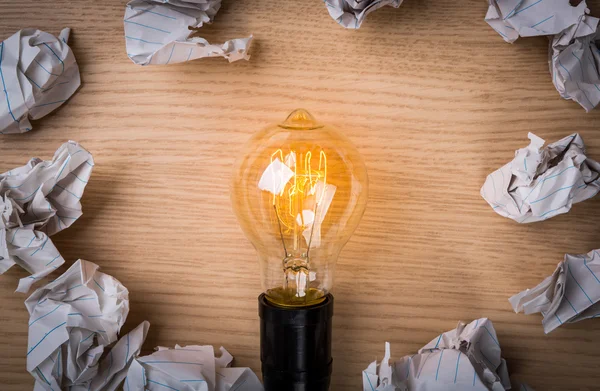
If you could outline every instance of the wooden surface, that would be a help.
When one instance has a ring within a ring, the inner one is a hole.
[[[159,345],[209,344],[226,346],[236,358],[236,364],[259,370],[257,296],[261,291],[255,252],[237,224],[229,202],[228,183],[235,154],[254,131],[283,119],[294,107],[308,108],[320,121],[334,123],[354,141],[365,158],[370,174],[370,198],[362,223],[340,256],[336,273],[333,353],[335,358],[331,390],[360,390],[362,368],[383,354],[384,342],[390,340],[394,357],[411,354],[441,332],[454,328],[458,321],[484,317],[492,318],[511,373],[538,390],[594,390],[600,383],[600,320],[563,326],[546,337],[541,329],[541,316],[514,315],[506,298],[549,276],[566,253],[585,253],[600,246],[598,219],[600,197],[574,206],[571,212],[542,223],[522,226],[495,214],[478,193],[487,174],[512,159],[515,149],[526,146],[528,130],[552,142],[577,130],[585,138],[589,156],[600,160],[600,110],[588,114],[576,103],[560,99],[548,72],[546,38],[521,39],[510,46],[483,21],[488,4],[482,0],[407,0],[399,9],[385,8],[370,15],[359,31],[345,30],[331,20],[321,0],[291,1],[226,0],[214,24],[205,28],[202,36],[215,41],[255,34],[251,61],[229,64],[223,59],[207,59],[179,65],[138,67],[126,57],[122,18],[126,1],[0,0],[0,32],[3,40],[23,27],[36,27],[57,35],[64,25],[73,28],[72,45],[82,73],[83,87],[60,109],[35,123],[30,133],[0,137],[0,172],[23,164],[34,155],[48,160],[65,140],[76,140],[93,153],[96,165],[82,201],[84,214],[75,225],[52,238],[68,262],[56,272],[62,272],[79,257],[94,262],[129,288],[131,309],[124,332],[147,319],[151,325],[144,353]],[[24,271],[15,267],[0,277],[0,382],[2,390],[30,390],[34,382],[25,369],[28,317],[22,294],[12,293]],[[600,0],[587,3],[598,16]]]

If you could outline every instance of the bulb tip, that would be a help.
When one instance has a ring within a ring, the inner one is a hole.
[[[293,111],[280,126],[285,128],[294,129],[314,129],[322,126],[317,121],[307,110],[299,108]]]

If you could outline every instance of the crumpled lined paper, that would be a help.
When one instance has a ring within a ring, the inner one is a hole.
[[[27,357],[27,369],[35,379],[35,390],[65,390],[84,391],[115,390],[126,376],[127,369],[134,357],[138,355],[149,328],[149,323],[145,321],[117,342],[117,335],[125,321],[129,310],[128,291],[121,283],[112,277],[98,271],[98,266],[91,262],[79,260],[62,275],[44,287],[37,290],[27,299],[25,303],[30,315]]]
[[[221,0],[132,0],[127,4],[124,20],[124,24],[127,54],[134,63],[142,65],[154,64],[167,64],[183,62],[206,57],[225,57],[231,62],[243,59],[249,60],[248,52],[253,36],[230,40],[221,45],[210,44],[207,40],[199,37],[189,38],[195,31],[188,28],[201,28],[204,23],[212,22],[221,5]]]
[[[44,161],[38,158],[33,158],[25,165],[9,171],[0,175],[0,275],[17,263],[32,275],[19,281],[17,292],[27,292],[33,283],[47,275],[63,264],[64,260],[48,237],[70,226],[82,215],[81,198],[92,171],[94,163],[92,155],[76,142],[70,141],[59,147],[51,161]]]
[[[402,4],[403,0],[325,0],[324,2],[331,17],[343,27],[351,29],[358,29],[368,14],[384,6],[388,5],[397,8]]]
[[[384,357],[379,366],[375,360],[362,372],[363,391],[462,391],[466,390],[481,391],[501,391],[512,388],[505,361],[501,356],[501,350],[495,330],[491,321],[485,318],[481,318],[466,325],[461,322],[456,329],[441,334],[419,350],[417,354],[406,356],[390,364],[390,344],[386,342]],[[533,390],[525,385],[527,390]]]
[[[526,37],[557,34],[571,26],[577,25],[582,17],[588,12],[586,2],[582,1],[576,6],[570,6],[570,0],[489,0],[489,7],[484,20],[510,44],[520,37]]]
[[[184,391],[262,391],[263,387],[254,372],[248,368],[229,368],[233,358],[222,346],[220,350],[222,355],[216,359],[212,346],[197,346],[193,345],[181,347],[177,344],[174,349],[159,347],[156,352],[148,356],[138,357],[130,366],[124,386],[124,390],[133,391],[168,389]]]
[[[585,319],[600,317],[600,249],[592,251],[585,255],[576,255],[566,254],[564,260],[560,262],[554,273],[532,289],[527,289],[508,299],[516,313],[523,311],[526,315],[541,312],[544,316],[542,322],[545,333],[549,333],[564,323],[573,323]]]
[[[578,24],[572,26],[553,37],[550,46],[550,68],[554,85],[563,98],[576,101],[588,112],[600,103],[600,52],[597,45],[600,41],[600,34],[597,30],[599,19],[585,15]]]
[[[579,134],[575,133],[543,148],[544,140],[529,132],[530,146],[516,151],[514,159],[488,176],[481,190],[481,195],[497,213],[521,223],[528,223],[545,220],[569,211],[573,204],[586,200],[596,195],[600,190],[600,164],[585,155],[585,145]]]
[[[80,87],[80,79],[79,70],[73,53],[67,43],[70,32],[69,28],[63,29],[58,38],[48,33],[39,30],[28,28],[19,31],[0,44],[0,79],[2,83],[3,94],[0,105],[0,134],[9,133],[21,133],[31,130],[32,126],[29,119],[39,119],[62,105]]]

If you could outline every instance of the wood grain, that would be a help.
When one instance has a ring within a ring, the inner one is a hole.
[[[65,26],[72,27],[72,45],[82,72],[83,87],[61,109],[34,123],[34,131],[0,138],[0,171],[6,171],[36,156],[48,159],[63,141],[75,139],[92,152],[97,163],[83,198],[84,216],[73,226],[52,238],[67,261],[58,274],[79,258],[95,262],[130,289],[131,310],[124,332],[146,319],[152,323],[144,352],[158,345],[209,344],[226,346],[236,358],[235,364],[259,370],[257,296],[261,291],[255,253],[236,223],[229,201],[228,183],[233,161],[242,144],[258,129],[281,120],[296,107],[308,108],[321,121],[335,124],[354,141],[365,158],[370,174],[370,201],[361,224],[339,258],[335,291],[333,390],[360,390],[362,368],[383,354],[384,341],[391,341],[394,357],[409,354],[460,321],[486,316],[493,320],[511,373],[538,390],[600,390],[600,320],[563,326],[546,337],[541,328],[541,316],[514,315],[506,298],[548,276],[566,253],[585,253],[600,246],[599,198],[576,205],[571,212],[542,223],[520,225],[496,215],[478,194],[487,174],[511,159],[515,150],[527,144],[528,130],[552,142],[577,130],[584,137],[590,156],[600,160],[600,110],[588,114],[576,103],[560,99],[547,72],[547,38],[521,39],[510,46],[483,21],[487,6],[486,1],[408,0],[399,9],[385,8],[371,14],[359,31],[346,31],[331,20],[321,0],[293,1],[226,0],[214,24],[205,28],[202,36],[216,42],[253,33],[256,38],[251,61],[230,64],[219,58],[176,65],[139,67],[127,59],[122,24],[125,1],[0,0],[0,32],[3,39],[24,27],[35,27],[56,34]],[[28,318],[23,295],[12,292],[25,272],[16,267],[0,277],[0,382],[2,390],[28,390],[34,382],[25,369]],[[588,2],[593,14],[600,15],[600,1]]]

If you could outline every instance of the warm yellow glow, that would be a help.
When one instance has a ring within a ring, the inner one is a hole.
[[[357,150],[347,138],[333,127],[319,123],[306,110],[298,109],[291,113],[284,122],[272,125],[254,135],[241,153],[235,168],[231,186],[233,206],[242,228],[257,250],[260,261],[260,273],[267,300],[282,306],[305,306],[315,304],[322,300],[332,287],[336,260],[342,248],[358,224],[366,204],[368,180],[365,166]]]
[[[324,189],[327,185],[327,157],[325,151],[319,151],[319,162],[317,168],[313,170],[313,161],[312,151],[301,153],[291,150],[284,156],[283,150],[280,148],[271,154],[271,163],[278,160],[287,165],[293,172],[292,178],[288,181],[286,186],[282,188],[280,192],[272,195],[272,201],[277,212],[277,216],[285,233],[305,228],[313,222],[306,222],[303,211],[310,210],[315,214],[319,204],[322,202],[325,192],[321,190],[320,194],[316,194],[317,191],[316,186],[320,181]]]

